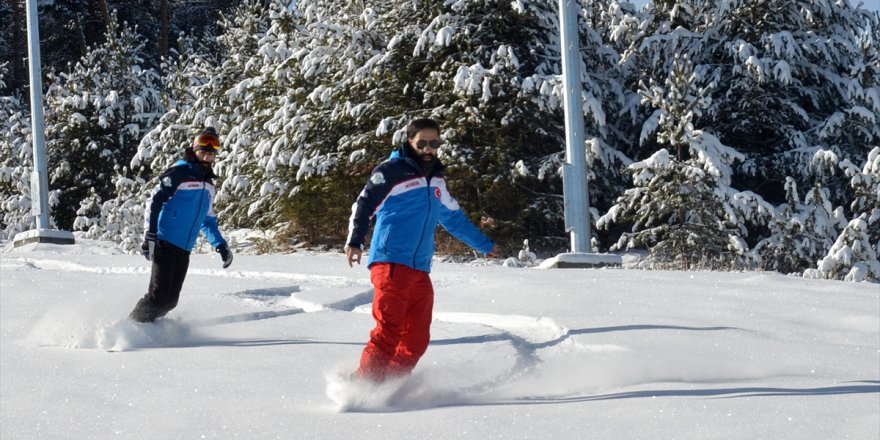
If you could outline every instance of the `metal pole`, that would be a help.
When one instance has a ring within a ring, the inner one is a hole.
[[[586,176],[586,158],[584,146],[584,120],[581,75],[581,58],[578,39],[577,20],[579,8],[577,0],[559,0],[560,20],[560,41],[562,48],[562,67],[564,83],[564,105],[566,136],[566,162],[563,166],[564,204],[565,230],[571,233],[571,252],[591,252],[590,241],[590,228],[588,188]]]
[[[49,229],[48,212],[48,184],[43,119],[41,71],[38,20],[36,0],[28,0],[26,10],[27,20],[30,83],[31,116],[32,122],[32,138],[34,153],[34,170],[31,177],[31,191],[32,209],[37,221],[37,229]]]

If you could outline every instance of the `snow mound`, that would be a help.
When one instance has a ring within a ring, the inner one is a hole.
[[[140,323],[125,319],[117,322],[107,327],[99,328],[96,333],[97,348],[109,351],[130,351],[135,349],[187,345],[187,341],[191,341],[193,334],[192,327],[178,320],[172,319],[160,319],[153,323]]]
[[[48,311],[36,324],[28,336],[28,340],[35,345],[41,346],[112,351],[130,351],[147,348],[182,346],[193,345],[204,339],[198,336],[191,326],[177,319],[160,319],[153,323],[140,323],[127,319],[108,320],[93,313],[73,313],[64,307]]]
[[[351,377],[351,373],[338,370],[325,373],[327,383],[326,394],[336,405],[335,409],[339,412],[399,412],[464,404],[470,402],[465,391],[443,386],[443,382],[436,379],[429,368],[404,377],[387,380],[381,383],[375,383]]]

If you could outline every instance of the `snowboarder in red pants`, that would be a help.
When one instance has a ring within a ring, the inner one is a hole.
[[[349,265],[360,264],[366,235],[371,219],[375,216],[376,222],[370,245],[368,266],[374,290],[372,310],[376,325],[362,354],[356,376],[377,382],[411,372],[428,347],[434,294],[429,272],[434,251],[434,232],[438,223],[457,238],[476,250],[491,256],[499,256],[499,248],[471,223],[447,189],[443,174],[444,167],[436,156],[441,144],[439,123],[431,119],[416,119],[407,128],[407,141],[393,152],[388,160],[374,169],[368,182],[353,205],[345,251]]]

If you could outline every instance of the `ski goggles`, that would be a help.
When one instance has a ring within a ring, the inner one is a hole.
[[[217,136],[205,133],[200,133],[195,139],[193,143],[193,150],[201,150],[213,152],[217,152],[220,147],[220,142]]]

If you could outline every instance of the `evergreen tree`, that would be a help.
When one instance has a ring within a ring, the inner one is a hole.
[[[216,38],[220,31],[217,24],[221,19],[222,14],[228,13],[244,3],[240,0],[202,0],[198,1],[184,0],[166,0],[168,4],[168,22],[169,41],[173,40],[172,36],[184,34],[196,40],[210,41]]]
[[[735,0],[720,2],[705,0],[682,0],[674,2],[656,2],[646,8],[645,18],[624,54],[621,64],[625,71],[660,81],[674,62],[674,54],[685,54],[693,61],[695,73],[714,84],[709,93],[706,107],[691,120],[695,129],[713,133],[724,145],[728,145],[744,156],[732,167],[731,186],[750,190],[736,194],[731,205],[740,207],[741,226],[750,236],[741,235],[749,243],[771,238],[763,223],[773,211],[763,198],[783,203],[785,175],[791,177],[798,186],[811,186],[815,183],[830,190],[827,195],[835,207],[850,199],[836,171],[840,162],[853,161],[877,142],[880,113],[874,89],[878,81],[877,44],[878,14],[854,8],[849,2],[768,0]],[[642,139],[636,158],[651,155],[657,148],[650,137]],[[642,118],[642,133],[650,133],[658,123],[656,114]],[[818,241],[834,240],[835,234]]]
[[[790,176],[801,186],[811,185],[817,179],[832,189],[831,197],[835,205],[844,203],[846,194],[840,180],[816,168],[816,162],[827,158],[837,162],[848,159],[853,161],[880,138],[880,108],[872,90],[879,81],[876,43],[878,15],[863,9],[856,9],[847,1],[736,0],[721,2],[704,0],[655,3],[646,25],[648,31],[634,41],[626,59],[656,77],[667,70],[661,67],[676,53],[687,53],[705,78],[714,78],[717,84],[711,104],[695,123],[697,128],[712,130],[723,142],[744,154],[746,158],[735,168],[734,185],[752,189],[776,202],[782,202],[784,176]]]
[[[216,43],[224,57],[213,59],[206,47],[194,48],[191,39],[181,39],[182,53],[165,60],[164,67],[168,73],[163,80],[166,87],[169,110],[161,119],[159,125],[145,136],[132,163],[133,168],[141,170],[149,186],[154,184],[155,175],[172,164],[189,144],[195,132],[206,126],[215,126],[221,133],[221,147],[213,170],[220,176],[216,204],[219,220],[228,226],[271,228],[282,222],[287,211],[282,202],[290,197],[291,168],[297,161],[296,141],[304,139],[310,123],[303,118],[302,103],[307,99],[296,56],[303,57],[294,46],[305,31],[297,25],[294,10],[286,1],[247,0],[219,21],[220,34]]]
[[[206,58],[204,51],[196,47],[192,39],[187,37],[181,37],[177,43],[178,49],[172,49],[170,56],[164,59],[161,66],[164,73],[160,80],[162,92],[160,99],[163,107],[169,110],[159,118],[157,124],[141,138],[136,152],[131,159],[129,166],[135,173],[137,177],[147,181],[146,193],[154,186],[156,177],[180,158],[185,148],[191,145],[193,137],[205,126],[217,124],[217,113],[211,110],[205,103],[207,94],[202,95],[215,71],[214,64]]]
[[[74,221],[72,228],[75,230],[86,231],[86,236],[90,238],[98,238],[102,230],[100,222],[102,213],[101,206],[101,198],[95,192],[94,188],[90,188],[87,196],[79,201],[80,205],[76,212],[77,217]]]
[[[868,235],[867,215],[863,214],[849,223],[830,249],[826,257],[818,262],[818,271],[825,279],[841,279],[847,281],[875,281],[880,280],[880,264],[877,253]]]
[[[561,182],[557,173],[563,151],[557,13],[555,6],[541,2],[459,2],[442,5],[431,2],[388,1],[365,5],[351,2],[301,1],[295,9],[281,1],[249,1],[220,23],[221,69],[204,75],[190,73],[184,78],[204,78],[204,84],[185,88],[193,94],[191,107],[177,105],[143,141],[133,166],[148,158],[154,162],[168,144],[186,145],[172,128],[200,125],[209,118],[217,122],[225,143],[214,169],[223,177],[217,198],[222,220],[233,226],[270,228],[289,218],[313,237],[322,234],[344,235],[346,212],[370,168],[387,157],[391,145],[402,143],[405,124],[416,115],[440,118],[447,144],[442,150],[458,198],[470,211],[501,218],[499,233],[518,238],[537,235],[536,243],[549,236],[561,236]],[[582,38],[585,65],[591,67],[584,75],[584,107],[588,113],[588,156],[605,187],[612,187],[617,165],[630,162],[613,147],[621,132],[607,129],[606,114],[619,112],[629,101],[614,72],[617,55],[602,42],[609,36],[593,31]],[[594,5],[583,10],[580,21],[601,30],[604,10]],[[316,228],[313,212],[333,213],[340,221],[325,229]]]
[[[0,96],[0,239],[11,239],[17,233],[32,229],[36,226],[36,221],[31,212],[30,183],[33,166],[33,157],[30,139],[30,121],[25,112],[24,106],[18,96]],[[4,62],[0,66],[0,90],[4,90],[9,64]]]
[[[372,100],[378,103],[381,96],[398,96],[401,100],[381,103],[376,109],[387,118],[378,125],[395,120],[396,131],[390,142],[397,146],[404,140],[402,130],[410,119],[417,116],[430,116],[442,121],[445,143],[440,152],[441,159],[450,167],[447,173],[450,187],[467,212],[494,219],[493,236],[521,242],[523,237],[534,237],[535,246],[557,247],[548,237],[562,236],[561,181],[553,166],[539,178],[527,171],[539,169],[546,162],[558,163],[564,151],[561,89],[556,5],[544,2],[462,1],[441,5],[431,2],[401,2],[381,15],[389,31],[389,43],[376,73],[390,76]],[[603,124],[604,111],[593,96],[595,83],[584,87],[586,95],[593,99],[585,109],[598,111],[597,119]],[[379,154],[387,155],[388,147],[384,145]]]
[[[828,251],[833,243],[833,239],[844,226],[845,220],[841,209],[833,210],[828,197],[829,190],[816,184],[806,195],[803,204],[799,199],[795,180],[790,178],[786,181],[787,203],[781,206],[778,213],[769,224],[770,235],[759,242],[753,250],[763,270],[774,270],[784,273],[802,273],[807,269],[814,266]]]
[[[866,161],[860,169],[850,162],[845,160],[841,165],[846,176],[850,178],[850,185],[853,191],[852,201],[850,208],[856,218],[864,215],[868,228],[868,236],[876,251],[880,254],[880,147],[874,147],[867,155]]]
[[[303,135],[302,130],[308,126],[299,122],[305,97],[296,67],[297,33],[302,31],[288,3],[283,1],[245,1],[229,18],[220,24],[224,30],[218,42],[234,55],[222,63],[224,95],[219,99],[223,102],[222,125],[230,128],[224,139],[224,150],[214,168],[224,179],[217,198],[225,222],[230,225],[269,228],[280,222],[282,210],[281,202],[288,197],[292,175],[290,171],[295,154],[292,140]],[[211,82],[219,80],[216,75]]]
[[[100,232],[102,237],[115,234],[116,239],[124,249],[137,251],[143,238],[144,209],[151,190],[156,186],[159,174],[183,158],[183,152],[192,142],[195,135],[205,126],[218,126],[217,113],[206,106],[200,93],[205,91],[215,70],[214,64],[207,59],[202,49],[196,48],[192,39],[184,36],[177,41],[177,49],[172,49],[169,57],[163,58],[162,67],[164,74],[160,81],[162,85],[161,103],[168,111],[159,118],[157,124],[142,137],[128,166],[128,172],[117,175],[114,179],[115,197],[105,202],[102,214],[102,223],[107,224],[107,230]],[[221,145],[220,155],[225,153]]]
[[[557,171],[564,151],[563,139],[557,15],[556,5],[545,2],[461,1],[447,3],[402,1],[373,2],[367,7],[347,2],[300,1],[305,26],[312,36],[300,61],[306,79],[319,72],[324,76],[309,93],[303,114],[319,116],[324,123],[310,126],[308,134],[296,153],[297,178],[315,176],[345,165],[363,175],[375,164],[387,158],[390,148],[404,142],[404,126],[414,117],[430,116],[439,119],[444,128],[441,158],[450,166],[448,173],[454,193],[468,211],[497,219],[495,236],[517,237],[538,235],[536,245],[548,236],[562,238],[561,181]],[[605,35],[592,29],[602,29],[602,9],[594,3],[581,11],[580,22],[592,30],[582,34],[584,73],[584,106],[588,124],[588,157],[613,169],[629,160],[611,147],[619,133],[606,130],[607,114],[618,112],[626,103],[626,94],[614,73],[618,56],[604,41]]]
[[[134,155],[140,139],[155,123],[162,111],[156,72],[140,67],[143,42],[133,30],[124,26],[117,28],[112,25],[103,44],[94,48],[65,74],[50,77],[46,101],[47,154],[51,171],[49,177],[51,187],[61,189],[60,204],[52,211],[62,229],[71,229],[81,201],[88,198],[91,188],[102,201],[115,196],[114,177],[127,172],[125,167]]]
[[[643,85],[644,102],[649,103],[656,109],[641,136],[643,142],[656,135],[657,142],[673,146],[674,154],[663,148],[646,160],[629,165],[635,187],[626,191],[609,211],[598,220],[597,227],[607,227],[613,223],[632,223],[631,232],[624,233],[612,249],[648,247],[651,263],[654,267],[697,268],[725,268],[740,267],[748,262],[744,237],[747,232],[743,226],[744,217],[767,214],[773,208],[754,201],[753,195],[737,193],[730,188],[731,164],[743,157],[736,151],[723,145],[712,134],[693,129],[693,121],[708,105],[708,88],[700,86],[700,78],[693,70],[693,65],[687,57],[676,57],[668,77],[662,85],[652,80],[650,86]],[[755,213],[754,205],[765,212]]]
[[[818,270],[823,277],[851,281],[880,280],[880,263],[877,258],[880,253],[880,148],[876,147],[867,154],[867,159],[861,169],[846,160],[841,166],[849,178],[854,195],[850,208],[857,217],[849,223],[839,236],[824,258],[819,261]]]
[[[27,50],[25,3],[17,1],[0,2],[0,60],[11,60],[3,63],[5,70],[3,84],[0,88],[0,96],[13,94],[24,90],[24,86],[28,83],[25,54]]]

